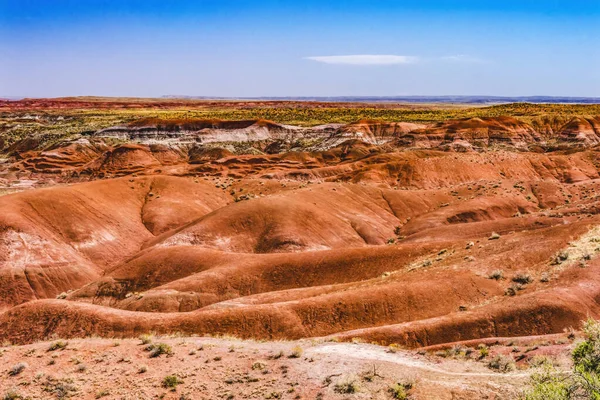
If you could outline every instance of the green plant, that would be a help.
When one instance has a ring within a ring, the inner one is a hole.
[[[600,322],[590,319],[583,324],[583,331],[585,339],[576,346],[572,353],[573,365],[571,373],[561,373],[548,363],[543,363],[539,371],[531,375],[530,388],[525,395],[525,400],[558,400],[587,399],[600,400]]]
[[[138,337],[141,341],[143,345],[145,345],[150,344],[153,340],[153,336],[149,334],[143,334]]]
[[[530,378],[531,387],[525,394],[525,400],[565,400],[570,399],[574,388],[571,380],[569,376],[563,373],[560,373],[554,369],[551,365],[545,365],[539,370],[532,374]]]
[[[478,357],[480,360],[486,358],[489,354],[489,349],[486,345],[482,344],[483,345],[478,346],[479,355]]]
[[[403,400],[408,399],[409,393],[413,386],[413,382],[397,382],[389,387],[388,391],[389,391],[393,399]]]
[[[175,375],[167,375],[162,381],[162,385],[164,388],[168,388],[174,390],[180,384],[184,383],[182,380]]]

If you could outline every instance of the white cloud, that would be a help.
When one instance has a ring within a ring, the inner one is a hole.
[[[485,63],[485,60],[479,59],[479,58],[466,55],[451,55],[449,56],[444,56],[439,58],[443,61],[453,62],[474,63]]]
[[[327,64],[350,65],[390,65],[423,63],[438,62],[467,63],[482,64],[488,62],[484,60],[473,56],[458,54],[460,55],[452,55],[437,57],[425,57],[394,55],[352,55],[330,56],[317,56],[305,57],[305,59]]]
[[[305,57],[307,59],[323,63],[332,64],[361,65],[384,65],[407,64],[417,63],[420,59],[418,57],[397,55],[343,55],[341,56],[319,56]]]

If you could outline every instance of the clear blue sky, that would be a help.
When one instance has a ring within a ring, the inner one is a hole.
[[[468,95],[533,95],[600,96],[600,0],[495,0],[428,1],[356,0],[334,1],[156,0],[0,0],[0,96],[52,97],[73,95],[158,96],[169,94],[219,96]]]

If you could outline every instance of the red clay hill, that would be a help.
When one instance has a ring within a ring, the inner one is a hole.
[[[284,339],[329,336],[419,347],[481,338],[554,334],[579,325],[587,316],[600,317],[600,233],[599,118],[578,117],[556,124],[522,122],[510,116],[451,120],[435,124],[388,123],[366,120],[353,123],[299,127],[266,121],[174,120],[144,119],[49,144],[28,140],[12,144],[1,176],[6,186],[27,182],[46,187],[0,196],[0,339],[23,344],[51,337],[133,337],[142,333],[229,334],[247,338]]]

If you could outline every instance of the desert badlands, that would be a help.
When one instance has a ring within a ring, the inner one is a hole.
[[[546,367],[568,372],[573,348],[584,338],[582,321],[600,318],[600,110],[597,105],[424,105],[296,102],[71,98],[0,101],[0,392],[5,398],[226,399],[388,399],[393,398],[502,399],[526,397],[533,376]]]

